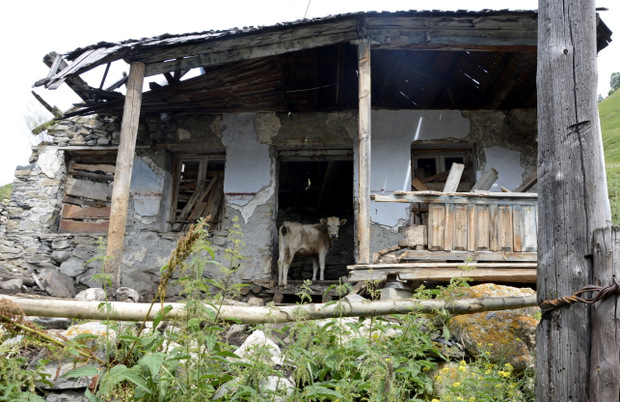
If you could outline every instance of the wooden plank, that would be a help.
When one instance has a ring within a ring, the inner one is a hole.
[[[443,191],[449,193],[456,192],[459,183],[464,169],[464,164],[457,163],[453,163],[450,170],[448,177],[444,186]]]
[[[358,91],[359,102],[358,127],[359,146],[358,151],[358,203],[357,226],[357,242],[358,248],[356,261],[359,263],[368,263],[371,261],[370,248],[370,185],[371,159],[371,58],[370,43],[367,41],[362,41],[358,46],[358,70],[359,74]]]
[[[454,226],[455,222],[454,215],[454,204],[449,204],[444,206],[445,214],[445,218],[444,223],[445,227],[443,231],[444,233],[444,250],[453,250],[453,236],[455,231]]]
[[[413,178],[412,179],[412,187],[416,189],[418,191],[425,191],[429,190],[420,180],[415,177]]]
[[[452,268],[464,266],[464,262],[438,262],[428,261],[426,262],[416,262],[392,264],[359,264],[346,266],[349,271],[356,270],[380,270],[384,269],[393,270],[416,268]],[[481,268],[499,268],[503,269],[514,268],[518,268],[537,269],[537,262],[478,262],[469,264],[471,266],[475,266],[476,269]]]
[[[103,218],[108,219],[110,214],[110,206],[100,207],[81,207],[76,205],[64,204],[62,211],[62,218],[67,219],[99,219]]]
[[[473,205],[468,205],[468,238],[467,251],[475,251],[477,246],[476,247],[477,241],[477,206]]]
[[[454,204],[478,204],[487,205],[512,204],[517,203],[521,205],[537,205],[538,202],[536,193],[506,193],[492,192],[475,193],[467,192],[450,194],[435,191],[413,192],[397,191],[390,195],[376,194],[372,194],[371,199],[377,202],[425,203]]]
[[[492,282],[497,283],[501,282],[518,283],[535,283],[537,273],[535,267],[524,267],[520,268],[513,264],[502,267],[478,267],[472,271],[465,272],[456,265],[439,267],[435,266],[402,268],[403,267],[394,266],[386,268],[364,269],[355,269],[349,271],[349,278],[350,282],[376,280],[386,280],[388,275],[396,275],[398,279],[403,280],[448,282],[451,278],[466,276],[477,282]]]
[[[59,230],[59,233],[106,233],[109,228],[109,221],[92,222],[78,221],[66,219],[61,219]]]
[[[468,246],[468,212],[469,206],[460,204],[461,205],[452,205],[454,212],[454,222],[453,227],[454,231],[453,238],[453,250],[467,250]]]
[[[469,259],[473,261],[521,262],[537,262],[537,252],[510,252],[500,251],[496,252],[486,251],[442,251],[420,250],[409,250],[400,255],[399,260],[404,261],[465,261]]]
[[[108,205],[108,203],[104,202],[86,199],[73,197],[65,195],[63,198],[63,203],[84,206],[90,206],[100,208],[100,207],[104,207]]]
[[[120,142],[115,169],[115,179],[112,194],[110,220],[107,243],[105,271],[115,277],[114,286],[118,288],[121,284],[121,270],[123,255],[123,249],[131,180],[139,120],[140,114],[145,67],[144,63],[136,62],[131,62],[129,77],[127,84],[127,93],[125,101],[121,126]]]
[[[68,176],[65,188],[65,195],[72,197],[82,197],[102,201],[110,201],[112,194],[112,183],[106,183],[94,182],[89,180],[73,178]]]
[[[537,218],[538,208],[535,206],[522,206],[523,218],[524,229],[523,240],[523,251],[536,251],[538,248],[538,238],[537,234],[538,224],[537,225],[538,219]]]
[[[429,215],[428,246],[429,250],[444,250],[445,247],[444,242],[445,220],[445,205],[437,204],[431,204],[429,207]]]
[[[490,250],[490,205],[475,205],[476,211],[477,220],[476,225],[476,249],[481,251]]]
[[[485,191],[489,190],[498,178],[498,172],[493,167],[489,170],[484,171],[482,175],[474,185],[471,190],[473,192],[477,190],[481,190]]]
[[[524,227],[524,218],[521,205],[512,205],[513,229],[513,251],[519,252],[523,251],[523,242],[525,230]]]
[[[505,205],[499,205],[498,208],[498,213],[497,217],[498,221],[498,245],[500,250],[505,251],[513,251],[513,234],[512,213],[511,206]]]
[[[499,228],[498,211],[499,205],[489,205],[489,224],[488,228],[489,234],[489,251],[500,251],[499,240]]]
[[[431,182],[438,179],[446,177],[449,175],[449,171],[445,171],[428,177],[426,178],[421,179],[419,180],[423,183],[426,183]],[[422,191],[424,190],[420,190],[418,191]]]
[[[524,192],[528,190],[532,187],[537,183],[537,171],[534,171],[523,183],[516,188],[515,188],[514,192]]]
[[[84,170],[90,172],[103,172],[113,174],[115,171],[115,166],[111,164],[89,164],[77,163],[73,162],[70,167],[75,170]]]

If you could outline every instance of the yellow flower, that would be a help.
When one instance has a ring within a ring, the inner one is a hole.
[[[498,373],[500,377],[506,378],[510,377],[510,372],[504,371],[499,371]]]
[[[461,401],[465,400],[463,398],[459,396],[458,398],[457,396],[457,400]]]
[[[476,401],[475,397],[470,397],[469,402],[475,402]]]
[[[434,398],[430,401],[433,402],[440,402],[440,400],[435,398]]]
[[[513,366],[509,363],[506,363],[505,366],[509,371],[512,371],[513,370]]]
[[[454,387],[458,387],[460,386],[460,382],[455,382],[451,385]]]
[[[386,358],[385,360],[386,362],[390,362],[390,358]]]

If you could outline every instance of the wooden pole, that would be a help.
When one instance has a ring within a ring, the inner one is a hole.
[[[121,128],[120,143],[117,156],[113,189],[112,193],[110,219],[108,234],[106,256],[106,273],[113,275],[115,287],[121,287],[121,271],[129,195],[130,186],[142,98],[142,92],[145,70],[145,64],[138,62],[133,62],[130,66],[130,71],[127,83],[127,92],[125,100]]]
[[[536,306],[536,295],[499,297],[453,300],[454,301],[404,299],[400,300],[351,302],[345,301],[315,304],[259,307],[224,305],[218,313],[221,320],[250,324],[271,323],[279,323],[342,317],[360,317],[393,314],[407,314],[413,311],[432,314],[445,309],[450,314],[469,314],[487,311],[495,311]],[[12,296],[1,296],[16,303],[26,316],[61,317],[77,319],[89,319],[104,320],[109,316],[111,320],[128,321],[142,321],[146,316],[151,304],[143,303],[110,302],[112,309],[99,309],[100,302],[53,299],[30,299]],[[172,307],[167,316],[169,320],[186,318],[187,310],[184,303],[166,303],[163,305]],[[146,320],[152,320],[162,306],[158,304],[151,311]],[[210,304],[203,304],[204,308],[217,312],[217,309]]]
[[[357,262],[363,264],[370,263],[370,181],[371,159],[371,54],[369,41],[365,40],[358,44],[359,98],[358,128],[359,132],[358,173],[358,208],[357,231],[357,245],[358,257]]]
[[[537,302],[571,295],[592,281],[592,236],[595,229],[606,226],[610,218],[601,135],[599,131],[596,90],[597,82],[596,57],[596,17],[594,0],[539,0],[538,29],[537,93],[538,97],[538,162],[539,192]],[[589,307],[579,302],[544,314],[537,331],[536,401],[587,401],[589,392],[591,327]]]
[[[620,397],[620,320],[618,316],[620,309],[620,302],[618,296],[610,296],[592,305],[592,330],[590,370],[590,401],[618,401]],[[594,270],[593,283],[603,286],[613,285],[612,279],[620,280],[620,227],[608,227],[596,230],[594,234],[593,257]]]

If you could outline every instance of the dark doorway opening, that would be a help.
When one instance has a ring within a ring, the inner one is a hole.
[[[277,220],[278,228],[286,221],[298,222],[304,224],[314,224],[319,223],[320,219],[335,216],[346,219],[347,223],[339,230],[339,237],[327,255],[325,271],[325,280],[337,280],[348,273],[346,266],[354,263],[354,229],[353,198],[353,161],[350,155],[345,156],[335,159],[315,155],[311,158],[293,158],[281,157],[279,168],[278,214]],[[295,258],[290,267],[288,280],[294,280],[312,279],[312,258]]]

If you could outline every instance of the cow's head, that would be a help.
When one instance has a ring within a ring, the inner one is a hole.
[[[328,234],[330,238],[334,240],[338,238],[339,227],[347,223],[347,219],[340,219],[337,217],[329,217],[326,219],[320,219],[321,224],[326,225]]]

